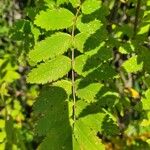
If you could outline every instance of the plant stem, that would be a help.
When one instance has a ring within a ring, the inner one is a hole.
[[[71,49],[72,53],[72,87],[73,101],[73,117],[74,123],[76,119],[75,113],[75,109],[76,105],[75,107],[76,101],[76,96],[75,81],[75,74],[74,70],[75,62],[74,47]],[[75,32],[76,23],[78,15],[80,11],[80,6],[77,10],[74,20],[74,23],[73,24],[71,36],[72,36],[72,44],[74,42]]]

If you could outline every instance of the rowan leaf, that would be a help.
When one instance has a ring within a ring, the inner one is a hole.
[[[58,57],[53,59],[48,61],[49,62],[43,63],[41,63],[41,64],[36,67],[38,68],[33,68],[28,75],[27,82],[30,83],[42,84],[58,80],[60,78],[61,78],[68,73],[71,68],[71,61],[68,57],[64,56],[60,56]]]
[[[75,85],[79,88],[77,88],[76,93],[77,96],[81,99],[83,99],[89,103],[96,101],[97,97],[96,99],[96,94],[98,94],[98,93],[103,86],[103,84],[99,83],[92,83],[84,87],[82,87],[83,85],[81,87],[81,85],[78,87],[78,85]],[[80,82],[81,81],[77,81],[78,83],[76,84],[79,84],[81,83]]]
[[[38,136],[45,136],[45,138],[41,144],[40,144],[38,149],[43,150],[51,148],[51,150],[58,150],[63,149],[68,150],[72,149],[72,138],[71,127],[69,121],[68,104],[67,99],[68,101],[68,96],[64,89],[62,87],[54,86],[46,86],[41,90],[40,94],[37,99],[35,104],[34,105],[34,114],[37,116],[42,116],[40,117],[39,117],[37,123],[35,127],[35,132],[36,132]]]
[[[34,50],[31,50],[29,54],[30,63],[31,62],[32,62],[36,63],[42,61],[42,60],[45,61],[49,59],[51,59],[57,56],[58,55],[62,54],[68,50],[68,49],[71,45],[71,36],[68,34],[60,32],[59,32],[55,34],[54,34],[51,36],[47,38],[46,39],[39,42],[35,45]]]
[[[124,62],[122,66],[127,72],[131,73],[139,71],[141,71],[143,67],[143,63],[142,62],[138,62],[137,56],[132,56],[132,57],[128,59],[128,60]]]
[[[68,9],[62,8],[57,8],[59,9],[54,9],[50,10],[42,11],[36,16],[34,23],[38,26],[45,29],[46,30],[57,30],[61,29],[68,28],[73,25],[73,20],[74,16]]]
[[[82,12],[85,14],[90,14],[94,12],[95,11],[100,8],[101,4],[101,1],[97,0],[87,0],[85,1],[84,1],[81,8],[82,8]]]

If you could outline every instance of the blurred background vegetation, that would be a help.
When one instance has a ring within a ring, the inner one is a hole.
[[[31,119],[32,113],[32,105],[37,94],[37,86],[30,86],[26,84],[25,79],[26,72],[28,71],[28,65],[26,59],[26,52],[28,51],[30,44],[28,36],[22,32],[22,24],[24,24],[23,18],[26,18],[25,14],[28,8],[34,6],[34,1],[30,0],[0,0],[0,150],[7,149],[7,150],[12,149],[14,150],[17,149],[25,150],[26,149],[30,150],[35,149],[37,141],[33,141],[33,124],[34,120]],[[14,22],[16,22],[16,24],[20,24],[20,31],[16,30]],[[16,31],[13,35],[13,41],[10,37],[12,31]],[[24,26],[25,30],[29,27],[25,27]],[[21,20],[17,22],[18,19],[21,19]],[[14,40],[16,37],[17,42]],[[16,33],[18,35],[15,37]]]

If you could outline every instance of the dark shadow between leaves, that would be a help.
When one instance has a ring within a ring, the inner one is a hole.
[[[25,51],[24,54],[26,51],[26,54],[29,50],[30,49],[34,46],[35,42],[34,44],[34,36],[31,30],[31,22],[27,20],[22,20],[24,19],[20,20],[15,23],[14,24],[13,28],[11,29],[9,33],[12,39],[12,40],[21,41],[23,42],[23,47],[24,47],[23,49],[19,51],[19,55],[21,55],[22,52]]]
[[[77,90],[80,89],[84,88],[90,84],[95,82],[94,81],[89,79],[90,78],[85,78],[87,77],[84,78],[80,81],[78,85]]]
[[[93,55],[87,59],[86,64],[84,66],[82,71],[85,72],[90,70],[91,69],[96,68],[101,64],[101,60],[99,56],[97,55],[99,54],[94,54],[96,55]]]
[[[130,145],[132,146],[128,146],[127,145],[126,150],[150,150],[150,146],[147,142],[140,139],[136,139],[134,142],[135,144]]]
[[[99,29],[94,32],[96,33],[91,34],[88,38],[84,44],[84,52],[87,52],[92,50],[99,46],[101,43],[102,42],[106,40],[108,36],[107,35],[107,29],[105,27],[106,17],[107,16],[109,12],[107,7],[105,6],[101,6],[101,8],[90,14],[84,15],[86,14],[82,14],[81,22],[84,24],[87,24],[95,20],[97,20],[103,23],[103,26],[99,26],[101,27]]]
[[[150,67],[149,63],[150,57],[150,51],[148,47],[140,46],[139,48],[138,46],[138,50],[140,47],[140,49],[137,59],[137,64],[139,64],[143,63],[143,67],[144,71],[145,71],[150,74]]]
[[[96,19],[99,20],[104,23],[106,22],[106,17],[109,13],[109,11],[107,7],[103,5],[102,7],[101,5],[101,8],[96,10],[96,11],[90,14],[84,15],[83,14],[82,21],[83,23],[87,23]]]
[[[83,71],[88,71],[93,68],[97,68],[99,66],[103,63],[108,61],[112,59],[112,51],[111,49],[106,47],[106,45],[105,45],[101,47],[100,48],[97,52],[97,53],[88,58],[85,65],[84,66]]]
[[[95,33],[91,34],[87,39],[84,44],[84,48],[83,51],[86,52],[93,50],[94,50],[94,49],[99,47],[101,43],[107,39],[107,32],[105,28],[103,27],[105,26],[101,26],[100,29],[96,30]]]
[[[117,73],[113,67],[108,64],[103,64],[97,68],[86,76],[88,78],[93,79],[98,81],[109,80],[109,79],[113,79],[114,76],[118,74]]]
[[[106,115],[103,120],[101,128],[102,128],[102,132],[103,136],[108,137],[116,136],[119,135],[120,131],[119,132],[119,128],[115,123],[114,125],[114,121],[108,116],[110,115]]]
[[[103,109],[103,108],[107,110],[107,109],[111,109],[114,105],[116,101],[118,98],[118,97],[112,94],[106,94],[109,92],[115,92],[113,91],[108,88],[103,86],[100,90],[96,95],[95,100],[96,98],[96,102],[91,103],[84,109],[83,110],[79,115],[79,119],[80,117],[84,117],[91,114],[95,114],[100,112],[104,112]]]

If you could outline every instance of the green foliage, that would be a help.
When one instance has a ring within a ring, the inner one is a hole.
[[[41,11],[39,15],[37,15],[35,20],[34,23],[38,26],[47,30],[55,30],[67,28],[71,26],[72,26],[73,22],[74,15],[68,10],[63,8],[59,8],[61,9],[56,9],[44,11]]]
[[[84,14],[90,14],[94,12],[101,7],[101,4],[100,6],[101,2],[97,0],[93,0],[89,1],[91,0],[87,0],[85,1],[84,1],[81,7],[83,15]]]
[[[138,60],[137,56],[134,56],[132,57],[123,63],[122,67],[127,71],[127,72],[132,73],[139,71],[141,71],[143,67],[143,63],[142,62],[138,62]]]
[[[74,129],[74,133],[75,139],[74,139],[76,142],[74,146],[74,148],[75,150],[80,149],[91,149],[96,150],[100,149],[103,150],[105,149],[103,144],[102,144],[100,139],[96,136],[97,132],[99,129],[100,119],[103,118],[103,114],[101,115],[102,114],[98,114],[94,115],[90,115],[86,117],[80,119],[76,121]],[[97,122],[95,121],[98,120]]]
[[[27,81],[30,83],[41,83],[43,84],[49,82],[55,81],[67,74],[68,72],[71,68],[71,61],[68,57],[64,56],[58,56],[58,57],[41,64],[36,67],[38,68],[31,69],[33,70],[29,73]],[[54,73],[58,72],[57,73],[57,74]],[[59,67],[62,66],[61,68]]]
[[[85,15],[80,15],[77,20],[77,28],[81,31],[79,32],[88,33],[92,34],[93,33],[101,27],[102,25],[101,21],[100,21],[96,19],[92,21],[89,22],[90,19],[88,18],[86,18],[86,22],[82,21],[84,16]],[[82,33],[78,34],[80,35],[81,34],[82,36]],[[77,34],[76,36],[78,36]]]
[[[92,83],[88,85],[84,88],[80,88],[80,82],[78,83],[79,85],[77,87],[79,86],[79,89],[77,89],[76,94],[80,99],[84,99],[86,101],[90,102],[94,102],[96,98],[96,95],[100,90],[103,86],[102,84],[98,83]],[[82,83],[83,85],[86,83]]]
[[[55,36],[55,34],[48,38],[44,40],[43,40],[35,45],[34,50],[29,53],[29,55],[30,61],[35,63],[39,62],[43,60],[44,61],[48,60],[50,57],[51,59],[57,56],[58,55],[62,54],[68,50],[69,47],[70,49],[71,41],[71,36],[65,33],[57,33]]]
[[[96,55],[89,56],[84,54],[77,57],[76,56],[75,63],[76,61],[75,66],[75,71],[80,75],[84,76],[84,77],[86,76],[93,79],[93,78],[95,79],[99,79],[103,80],[104,79],[108,79],[114,76],[115,76],[115,70],[111,67],[108,66],[108,63],[102,63],[103,58],[105,60],[109,59],[110,56],[111,58],[111,52],[110,54],[108,50],[108,56],[107,53],[107,49],[105,49],[106,52],[104,56],[102,51],[99,55],[98,51]],[[103,50],[104,50],[104,48],[100,48]],[[101,54],[102,52],[102,56]]]
[[[36,121],[34,129],[40,143],[37,149],[46,150],[44,149],[61,150],[75,150],[122,149],[149,149],[150,119],[149,105],[150,93],[149,84],[150,65],[149,60],[150,56],[149,47],[149,21],[150,15],[149,8],[150,4],[149,1],[140,1],[130,0],[126,1],[120,0],[121,1],[77,0],[38,0],[33,14],[28,16],[32,20],[21,20],[16,26],[17,34],[13,34],[12,38],[24,40],[24,53],[29,51],[29,62],[32,67],[27,76],[27,82],[31,84],[42,84],[39,94],[33,107],[33,117]],[[8,91],[3,90],[6,96]],[[27,37],[26,41],[23,37]],[[1,63],[5,65],[5,61]],[[17,79],[16,75],[14,78]]]
[[[45,140],[43,142],[39,147],[39,149],[43,150],[45,149],[49,149],[50,146],[52,150],[57,150],[64,149],[68,150],[72,148],[71,138],[72,140],[71,128],[69,124],[68,102],[67,101],[68,97],[67,94],[63,88],[55,86],[49,86],[51,87],[46,87],[42,89],[41,93],[38,98],[34,106],[34,112],[37,116],[43,116],[42,118],[38,120],[35,130],[38,135],[42,135],[46,136]]]
[[[143,110],[150,110],[150,102],[149,104],[150,96],[150,90],[148,89],[145,93],[145,98],[142,99],[142,102]]]

